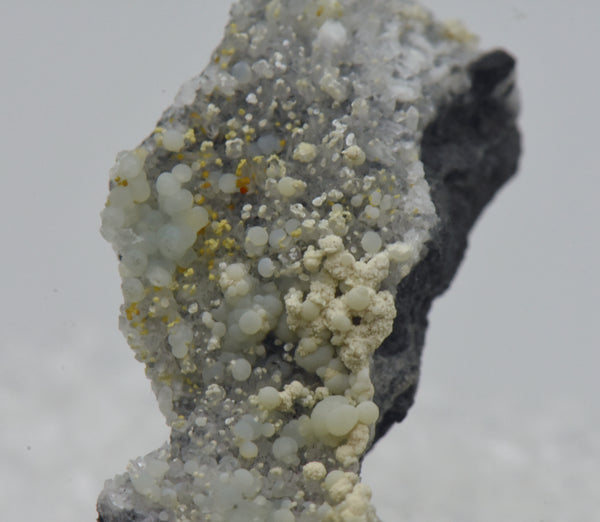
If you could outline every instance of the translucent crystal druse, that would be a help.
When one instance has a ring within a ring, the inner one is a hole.
[[[138,360],[143,361],[163,414],[172,430],[171,444],[131,463],[126,474],[112,481],[115,488],[128,488],[140,508],[157,512],[160,520],[267,521],[377,521],[368,487],[359,482],[360,460],[369,443],[379,414],[369,367],[372,354],[393,329],[395,288],[422,257],[436,217],[419,154],[420,135],[445,95],[467,88],[463,65],[472,55],[467,32],[455,25],[435,23],[426,10],[411,1],[250,1],[236,3],[223,41],[203,74],[186,85],[152,134],[139,148],[119,154],[111,175],[111,190],[102,217],[102,233],[118,253],[124,300],[120,325]]]

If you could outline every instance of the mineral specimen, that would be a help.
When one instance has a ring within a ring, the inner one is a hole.
[[[459,23],[437,23],[427,11],[412,0],[246,0],[234,4],[224,37],[205,72],[184,86],[153,132],[137,149],[119,154],[111,174],[110,193],[102,217],[102,233],[118,253],[124,300],[120,325],[137,359],[144,362],[161,410],[171,428],[171,440],[161,448],[130,463],[126,473],[108,482],[98,501],[99,521],[245,521],[377,521],[368,486],[359,480],[360,461],[374,439],[406,414],[415,392],[428,308],[432,299],[448,285],[464,251],[468,229],[497,188],[514,172],[519,149],[511,58],[502,51],[479,57],[474,39]]]

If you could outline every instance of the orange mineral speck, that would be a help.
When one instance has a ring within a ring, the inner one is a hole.
[[[246,194],[248,193],[248,187],[244,186],[243,185],[240,189],[240,193],[245,195]]]
[[[133,315],[137,315],[136,316],[140,314],[140,311],[137,306],[137,303],[132,303],[130,307],[126,309],[126,315],[128,320],[130,321],[133,319]]]

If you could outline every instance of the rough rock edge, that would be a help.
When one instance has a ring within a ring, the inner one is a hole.
[[[513,176],[517,169],[520,150],[520,137],[516,124],[518,107],[515,83],[515,59],[503,51],[499,50],[483,55],[469,66],[472,83],[470,90],[438,110],[438,116],[425,130],[421,146],[421,156],[440,222],[428,246],[428,254],[400,284],[396,299],[397,315],[392,333],[374,355],[373,372],[376,391],[374,400],[379,405],[381,413],[373,443],[385,434],[394,423],[402,421],[413,404],[419,377],[420,359],[424,344],[428,313],[433,299],[447,289],[465,253],[468,233],[485,206],[505,182]],[[122,506],[115,506],[103,492],[98,499],[98,522],[157,522],[154,513],[143,513],[131,508],[130,490],[123,488]]]
[[[433,299],[448,288],[466,251],[468,233],[483,209],[505,182],[516,173],[521,148],[519,132],[517,128],[518,99],[515,83],[515,59],[500,49],[483,55],[468,67],[472,82],[471,89],[440,109],[436,118],[425,130],[421,145],[421,157],[440,221],[428,246],[428,254],[399,285],[396,301],[397,313],[393,332],[374,354],[373,372],[376,391],[374,401],[379,405],[381,413],[373,443],[383,436],[394,423],[402,421],[413,403],[418,383],[420,362],[428,323],[427,316]]]

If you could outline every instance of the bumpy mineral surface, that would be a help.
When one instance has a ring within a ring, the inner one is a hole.
[[[110,193],[102,217],[102,233],[118,253],[124,300],[120,325],[137,359],[144,362],[161,410],[172,430],[170,441],[157,451],[129,463],[126,473],[108,482],[97,503],[101,521],[212,521],[216,522],[377,521],[368,486],[359,481],[360,460],[374,439],[406,414],[415,393],[428,305],[448,284],[464,251],[467,230],[496,189],[514,172],[518,150],[510,57],[500,51],[478,59],[473,37],[458,23],[437,23],[425,9],[411,0],[248,0],[235,3],[223,39],[205,72],[185,85],[152,134],[136,149],[119,154],[111,172]]]

